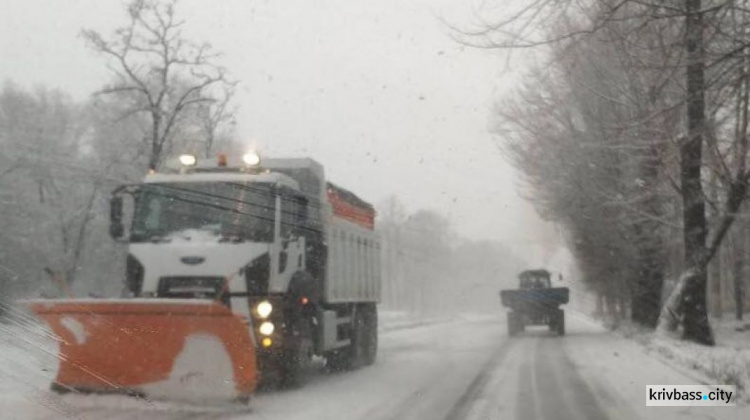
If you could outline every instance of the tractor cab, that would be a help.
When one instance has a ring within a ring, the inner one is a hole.
[[[548,270],[540,269],[538,270],[528,270],[524,271],[519,274],[519,289],[547,289],[551,288],[551,274]]]

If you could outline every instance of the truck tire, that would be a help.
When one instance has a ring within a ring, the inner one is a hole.
[[[286,346],[282,350],[278,367],[279,379],[279,385],[284,388],[295,388],[303,385],[307,376],[312,362],[313,350],[313,340],[311,327],[308,318],[301,318],[293,328],[294,328]]]
[[[364,305],[365,310],[363,312],[365,316],[365,340],[363,344],[364,356],[363,365],[368,366],[373,365],[377,357],[378,343],[378,323],[377,308],[375,303]]]
[[[350,347],[339,349],[331,352],[326,355],[326,367],[329,371],[334,372],[339,372],[349,370],[352,368],[351,361],[351,356]]]
[[[326,363],[329,370],[336,371],[353,370],[368,364],[370,359],[374,362],[376,356],[377,346],[377,340],[374,344],[376,349],[372,349],[372,342],[369,338],[371,332],[368,332],[368,323],[372,324],[373,317],[368,316],[368,305],[357,305],[353,315],[353,321],[351,325],[351,342],[349,346],[335,351],[328,355]],[[375,326],[375,335],[377,334],[377,330]]]

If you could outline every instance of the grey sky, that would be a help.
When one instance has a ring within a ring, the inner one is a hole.
[[[182,0],[179,10],[188,21],[185,31],[193,39],[206,39],[224,53],[223,64],[241,82],[239,136],[268,155],[311,156],[325,164],[331,179],[376,203],[393,192],[411,209],[432,208],[447,214],[460,234],[471,237],[528,242],[551,240],[550,230],[536,216],[532,208],[517,196],[513,170],[504,162],[488,130],[491,121],[490,106],[514,83],[521,68],[505,68],[504,53],[467,48],[452,41],[438,15],[457,23],[471,22],[472,4],[464,0],[318,0],[252,1],[244,0]],[[82,26],[108,33],[125,20],[120,0],[0,0],[0,79],[10,79],[28,88],[38,83],[59,88],[81,99],[106,82],[109,75],[103,61],[87,50],[78,34]]]

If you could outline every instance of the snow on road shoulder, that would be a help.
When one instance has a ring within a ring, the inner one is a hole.
[[[699,375],[712,384],[725,384],[737,386],[740,398],[745,403],[750,403],[750,323],[728,319],[712,319],[711,323],[715,333],[716,345],[711,347],[681,340],[679,337],[662,334],[628,323],[624,323],[619,326],[615,333],[639,343],[647,350],[678,369],[682,369],[689,375]]]
[[[712,379],[712,383],[736,385],[740,396],[746,403],[750,403],[750,347],[750,331],[745,329],[743,324],[732,321],[713,320],[712,324],[716,335],[716,345],[711,348],[664,335],[650,334],[640,340],[650,349],[656,352],[666,359],[675,361],[681,365],[699,371]]]
[[[570,317],[570,328],[563,345],[572,362],[597,396],[598,401],[607,401],[608,411],[612,419],[655,418],[662,420],[693,418],[750,419],[750,406],[741,403],[736,407],[646,407],[646,386],[660,384],[690,385],[715,383],[712,379],[700,372],[691,370],[666,360],[657,353],[633,340],[606,330],[595,321],[583,316]]]

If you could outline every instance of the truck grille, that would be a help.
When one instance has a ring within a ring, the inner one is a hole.
[[[224,284],[224,277],[188,276],[169,276],[160,278],[157,292],[159,297],[172,298],[214,298],[218,296]]]

